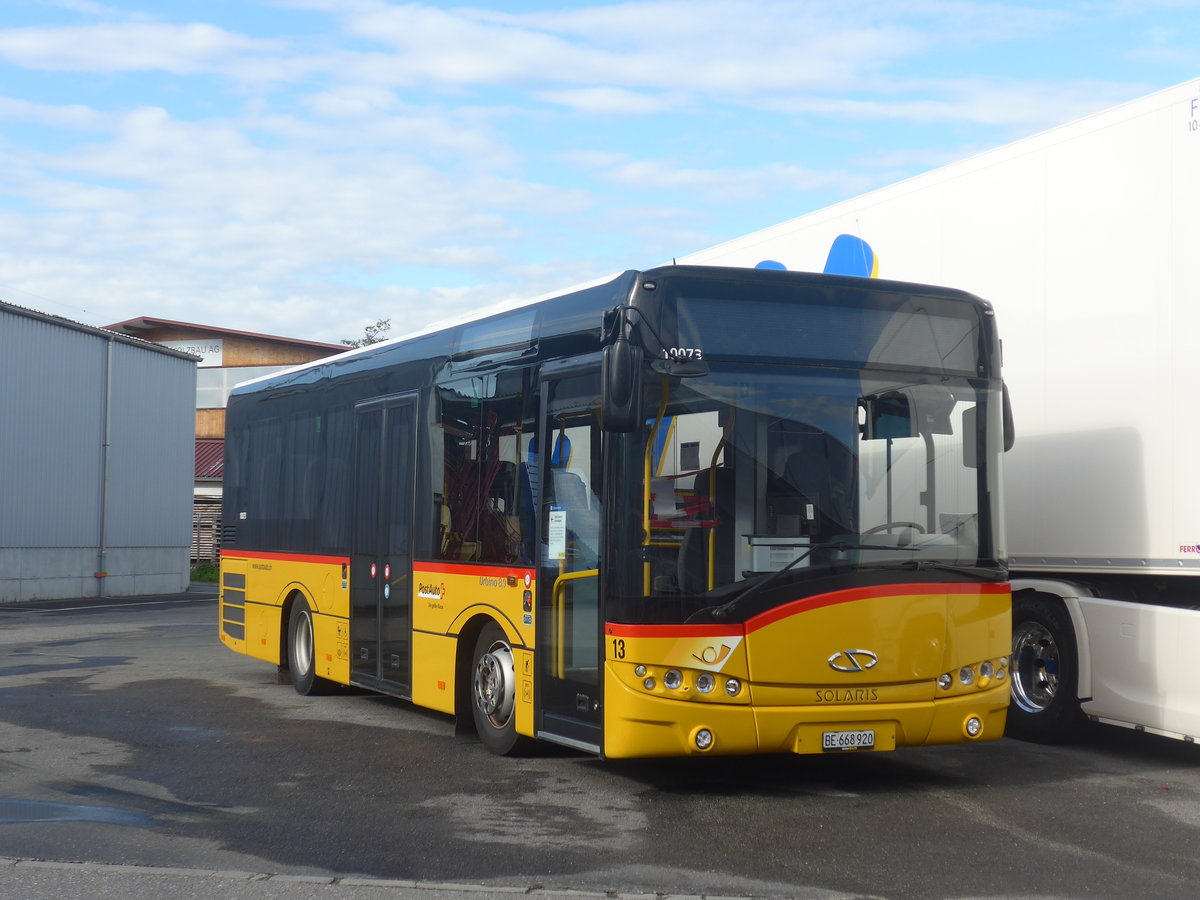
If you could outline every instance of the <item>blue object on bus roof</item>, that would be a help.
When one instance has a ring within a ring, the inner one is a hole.
[[[869,244],[863,239],[847,234],[841,234],[836,237],[831,246],[823,272],[829,274],[863,277],[878,277],[878,259]]]

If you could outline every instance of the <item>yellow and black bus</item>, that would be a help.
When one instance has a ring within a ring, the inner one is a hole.
[[[992,308],[960,291],[872,279],[753,269],[672,266],[639,272],[491,316],[352,351],[236,387],[228,403],[219,634],[228,648],[281,666],[302,695],[353,684],[452,715],[502,755],[540,738],[608,758],[699,754],[816,753],[997,739],[1003,732],[1009,697],[1010,600],[1000,507],[999,462],[1010,432]]]

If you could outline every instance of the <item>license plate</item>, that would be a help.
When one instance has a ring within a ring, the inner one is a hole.
[[[830,751],[868,749],[873,749],[875,745],[875,730],[849,730],[847,731],[829,731],[823,733],[823,750]]]

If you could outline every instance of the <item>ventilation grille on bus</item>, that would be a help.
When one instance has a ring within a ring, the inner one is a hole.
[[[240,641],[245,639],[245,626],[246,622],[245,599],[246,576],[242,573],[222,572],[222,586],[220,610],[221,627],[223,632],[230,637]]]

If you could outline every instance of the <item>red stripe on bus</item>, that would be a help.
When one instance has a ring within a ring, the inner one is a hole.
[[[790,616],[825,607],[867,599],[903,596],[927,596],[941,594],[1001,594],[1010,592],[1010,587],[1007,583],[997,584],[992,583],[982,584],[948,583],[944,584],[898,584],[857,588],[816,595],[788,603],[755,616],[745,622],[747,633],[760,629]]]
[[[342,565],[349,565],[349,557],[324,556],[305,554],[277,552],[231,550],[221,549],[221,558],[267,559],[301,563],[308,563]]]
[[[683,624],[663,625],[636,625],[617,623],[606,623],[605,630],[607,634],[619,637],[660,638],[739,636],[743,634],[743,627],[740,623],[736,625],[718,625],[709,623],[690,625]]]
[[[494,565],[463,563],[420,561],[413,564],[413,572],[456,575],[483,576],[487,577],[512,576],[522,579],[527,574],[534,576],[534,567],[519,568],[503,565]]]
[[[735,636],[754,632],[791,616],[817,609],[866,599],[901,596],[926,596],[942,594],[1005,594],[1011,590],[1009,583],[966,584],[948,583],[944,584],[898,584],[849,589],[803,598],[759,614],[739,625],[723,626],[709,623],[692,625],[682,624],[660,625],[633,625],[617,623],[606,623],[606,633],[617,637],[669,638]]]

